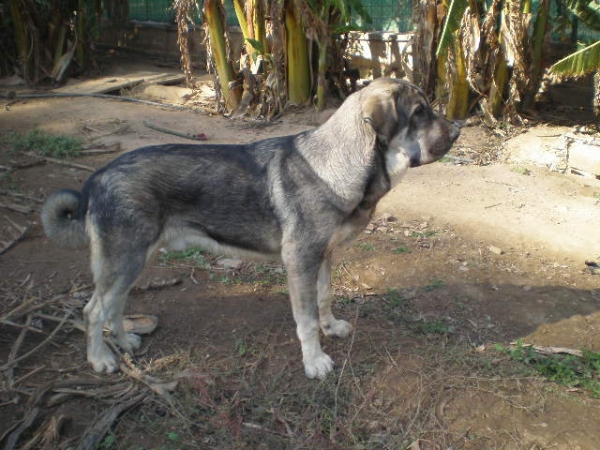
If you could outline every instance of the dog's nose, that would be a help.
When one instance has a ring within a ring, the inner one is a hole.
[[[461,128],[465,125],[463,121],[453,121],[452,124],[453,125],[451,130],[450,137],[453,142],[459,137]]]

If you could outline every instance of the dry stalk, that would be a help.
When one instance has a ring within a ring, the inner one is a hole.
[[[15,229],[18,234],[15,238],[9,241],[0,241],[0,255],[6,252],[22,239],[29,229],[29,225],[24,227],[19,225],[13,221],[9,218],[5,216],[5,220]]]
[[[55,328],[50,334],[50,335],[34,348],[28,352],[15,359],[7,361],[4,365],[0,366],[0,371],[5,371],[14,367],[18,362],[23,360],[29,357],[49,342],[57,333],[60,330],[67,320],[68,316],[72,314],[72,311],[69,310],[64,316],[63,318]]]
[[[91,172],[95,172],[97,170],[92,167],[68,161],[50,157],[44,157],[40,158],[39,156],[32,152],[26,152],[25,154],[31,157],[36,158],[41,161],[74,168]]]

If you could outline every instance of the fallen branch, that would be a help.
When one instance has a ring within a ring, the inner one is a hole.
[[[15,430],[10,433],[6,439],[4,447],[4,450],[13,450],[17,444],[19,439],[24,432],[33,424],[38,417],[40,413],[40,408],[34,406],[28,413]]]
[[[1,190],[0,188],[0,195],[4,195],[11,196],[17,198],[29,200],[38,203],[43,203],[43,200],[37,198],[30,195],[14,192],[6,190]]]
[[[542,346],[530,344],[520,344],[524,348],[533,348],[537,353],[549,355],[556,354],[567,354],[581,358],[583,355],[582,351],[568,348],[560,347]],[[511,342],[510,345],[513,346],[518,346],[517,342]]]
[[[92,425],[86,429],[82,438],[79,442],[76,448],[78,450],[93,450],[97,448],[108,431],[119,416],[139,403],[148,395],[145,391],[134,396],[117,403],[106,410],[103,413],[100,417],[96,419]]]
[[[9,210],[23,214],[29,214],[35,211],[31,208],[26,207],[16,204],[12,203],[10,204],[0,203],[0,208],[4,208]]]
[[[38,297],[33,297],[26,301],[7,313],[0,317],[0,323],[4,323],[10,318],[18,314],[22,316],[30,312],[48,305],[58,301],[64,299],[64,295],[61,294],[54,297],[47,301],[37,304],[33,303],[41,299]],[[60,321],[62,320],[54,317],[55,316],[50,316],[56,321]],[[40,315],[40,313],[36,313],[36,315]]]
[[[6,252],[22,239],[29,229],[29,225],[24,227],[16,223],[9,218],[5,216],[5,220],[9,222],[9,224],[18,232],[18,236],[12,240],[8,241],[0,241],[0,255]]]
[[[14,98],[15,102],[22,99],[40,99],[63,98],[84,97],[88,97],[106,99],[143,104],[152,106],[156,106],[186,111],[192,110],[191,108],[182,106],[163,103],[127,97],[105,94],[83,93],[47,93],[45,94],[16,94]],[[0,98],[7,98],[7,94],[0,93]]]
[[[21,448],[23,449],[46,448],[58,448],[58,443],[60,436],[60,432],[63,426],[67,421],[67,416],[61,414],[57,416],[53,415],[40,426],[33,437]]]
[[[126,124],[107,132],[104,132],[100,130],[95,129],[88,125],[84,126],[84,130],[88,130],[97,133],[99,133],[99,135],[92,138],[92,140],[95,140],[100,139],[104,137],[116,134],[119,134],[125,131],[129,128],[129,124]],[[118,145],[120,147],[120,143],[118,143],[114,145]]]
[[[84,150],[81,150],[79,153],[80,156],[85,156],[98,155],[114,153],[121,151],[121,147],[119,143],[107,148],[92,148]]]
[[[31,157],[38,158],[39,160],[48,162],[60,165],[74,168],[87,171],[94,172],[96,171],[96,168],[64,160],[45,156],[41,157],[33,152],[26,152],[25,154]]]
[[[15,359],[6,363],[0,367],[0,371],[5,371],[14,367],[18,362],[23,360],[27,358],[49,342],[56,334],[62,327],[71,313],[71,311],[67,311],[67,312],[59,324],[55,328],[48,336],[48,337],[30,351]]]
[[[167,134],[173,135],[192,140],[207,140],[205,133],[193,134],[179,132],[162,127],[153,124],[147,121],[143,121],[143,124],[148,128]]]

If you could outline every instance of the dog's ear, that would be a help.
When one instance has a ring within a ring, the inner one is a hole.
[[[380,142],[387,144],[399,127],[402,126],[401,122],[405,119],[398,106],[399,90],[392,87],[387,87],[370,90],[370,92],[365,91],[365,97],[362,103],[362,120],[371,127],[377,136]]]

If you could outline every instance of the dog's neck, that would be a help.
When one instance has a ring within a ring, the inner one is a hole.
[[[369,184],[373,177],[377,156],[375,148],[377,144],[375,134],[368,132],[357,113],[356,117],[339,117],[335,115],[320,127],[310,132],[300,135],[297,139],[302,140],[302,144],[297,147],[315,172],[341,200],[345,209],[354,210],[362,201]],[[349,133],[348,129],[361,130],[357,132]]]

